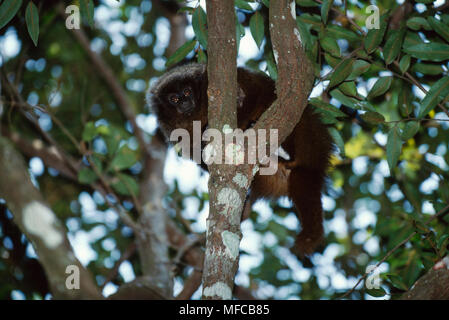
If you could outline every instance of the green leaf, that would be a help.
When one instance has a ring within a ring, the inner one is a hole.
[[[438,239],[437,244],[438,248],[441,248],[444,244],[448,242],[447,240],[449,239],[449,234],[444,234]]]
[[[270,52],[270,53],[266,55],[267,69],[271,78],[276,81],[277,79],[277,67],[274,61],[274,58],[272,52]]]
[[[328,15],[330,10],[331,9],[333,4],[333,0],[324,0],[322,3],[321,9],[321,13],[322,21],[325,23],[323,24],[327,24],[328,19]]]
[[[385,290],[381,287],[377,289],[373,288],[374,289],[366,289],[366,293],[374,297],[382,297],[386,295],[386,294]]]
[[[414,109],[411,103],[411,90],[406,86],[402,85],[399,89],[397,101],[398,108],[401,113],[402,116],[407,117],[413,110]]]
[[[95,153],[94,152],[90,158],[90,159],[94,166],[96,170],[101,173],[103,171],[103,167],[101,159],[99,155],[100,154]]]
[[[445,40],[448,42],[449,42],[449,26],[445,24],[439,20],[434,17],[430,17],[430,15],[427,19],[427,20],[434,31],[439,35]]]
[[[405,125],[401,135],[402,140],[406,141],[412,138],[418,131],[420,127],[420,123],[417,121],[410,121],[405,124]]]
[[[320,44],[324,51],[328,52],[335,57],[340,57],[341,55],[340,47],[335,39],[327,36],[321,39],[320,40]]]
[[[296,0],[296,3],[301,7],[314,7],[319,6],[319,3],[312,0]]]
[[[207,39],[208,35],[207,22],[207,16],[205,12],[200,5],[194,11],[192,17],[192,26],[196,37],[198,41],[205,50],[207,50]]]
[[[259,49],[261,45],[264,37],[264,21],[262,15],[257,11],[251,18],[249,23],[252,36],[254,39]]]
[[[310,31],[307,27],[307,26],[304,22],[297,18],[296,21],[297,27],[298,25],[298,30],[300,34],[301,39],[302,39],[305,50],[307,50],[311,49],[313,45],[311,36]]]
[[[80,0],[80,8],[81,14],[84,16],[87,21],[90,27],[93,28],[94,26],[94,5],[92,1],[93,0]]]
[[[402,143],[399,133],[399,130],[397,126],[393,126],[395,127],[391,128],[388,134],[386,149],[387,157],[387,161],[390,169],[390,173],[392,173],[399,159],[400,153],[401,155]]]
[[[137,183],[133,177],[129,175],[120,173],[115,177],[114,178],[111,184],[112,188],[120,194],[125,196],[132,195],[137,196],[139,193],[139,188]]]
[[[246,1],[242,0],[235,0],[235,6],[239,8],[245,10],[250,11],[254,10],[252,8]]]
[[[342,59],[333,57],[329,53],[325,52],[324,55],[326,62],[333,68],[334,68],[340,63]],[[325,78],[327,79],[325,80],[329,79],[331,74]]]
[[[345,105],[354,109],[361,110],[361,108],[356,99],[348,97],[342,93],[339,89],[335,89],[330,92],[330,94],[331,96],[336,99],[344,105]]]
[[[449,27],[449,14],[441,14],[440,17],[444,24],[448,25]]]
[[[195,9],[196,8],[190,7],[182,7],[177,11],[178,15],[180,13],[186,13],[193,14],[193,13]]]
[[[416,281],[422,269],[422,264],[420,260],[416,257],[415,256],[409,263],[405,271],[404,277],[404,281],[408,287],[411,287]]]
[[[198,62],[201,63],[205,63],[203,64],[207,63],[207,57],[205,52],[200,48],[199,47],[198,54]]]
[[[356,60],[353,65],[353,69],[347,80],[354,80],[359,76],[365,73],[371,66],[371,64],[370,63],[363,60]]]
[[[373,87],[370,91],[367,97],[367,99],[371,99],[379,96],[382,95],[389,90],[390,87],[392,82],[392,77],[380,77],[376,82]]]
[[[399,67],[402,74],[404,74],[408,69],[410,65],[411,61],[411,56],[409,55],[404,55],[401,59],[399,63]]]
[[[328,130],[338,148],[339,148],[342,157],[346,156],[345,155],[345,146],[344,141],[340,133],[336,128],[332,127],[331,126]]]
[[[429,43],[414,45],[408,47],[404,47],[403,50],[407,53],[416,58],[429,61],[437,61],[435,62],[445,61],[449,56],[449,45],[440,43],[431,42]]]
[[[22,0],[5,0],[0,6],[0,29],[4,27],[16,14],[17,12],[20,8],[22,4]]]
[[[345,39],[349,41],[350,42],[357,42],[361,40],[361,39],[357,34],[350,30],[344,28],[338,25],[329,25],[326,30],[328,35],[331,35],[333,38],[338,39]]]
[[[104,140],[106,144],[108,150],[108,154],[112,156],[113,155],[115,154],[118,148],[120,143],[124,137],[122,133],[118,128],[113,126],[109,126],[106,131],[105,134],[102,134]],[[97,128],[97,132],[99,132],[103,131],[101,126]]]
[[[172,56],[170,56],[166,62],[166,66],[168,67],[181,61],[194,49],[197,42],[196,40],[192,40],[188,41],[174,52]]]
[[[37,7],[36,7],[32,1],[30,1],[26,9],[25,17],[26,19],[27,28],[30,36],[35,46],[37,46],[39,33],[39,16]]]
[[[443,77],[432,85],[432,86],[421,103],[418,118],[422,118],[428,114],[436,105],[446,98],[449,94],[449,77]]]
[[[354,61],[354,59],[345,59],[336,67],[330,79],[329,88],[331,88],[339,84],[345,80],[351,74]]]
[[[85,141],[89,142],[94,139],[97,134],[97,128],[96,128],[94,123],[92,122],[87,122],[83,130],[82,136],[82,140]]]
[[[404,38],[405,32],[402,28],[401,30],[393,30],[388,34],[388,38],[385,45],[383,49],[383,56],[385,61],[387,65],[392,63],[396,58],[401,50],[402,44]]]
[[[449,234],[444,234],[438,239],[437,243],[437,247],[441,250],[442,249],[446,249],[447,246],[449,241]]]
[[[316,98],[312,98],[309,100],[309,104],[310,104],[314,107],[316,107],[319,111],[330,115],[334,117],[346,117],[348,116],[339,109],[331,104],[325,102]]]
[[[317,111],[320,113],[320,119],[323,124],[330,125],[336,124],[339,121],[336,118],[327,113]]]
[[[237,52],[239,47],[241,38],[243,38],[245,34],[245,29],[243,25],[239,22],[237,18],[235,19],[236,25],[236,32]]]
[[[78,181],[83,184],[90,184],[94,182],[97,178],[97,176],[94,171],[89,168],[85,167],[83,167],[78,173]]]
[[[389,17],[385,14],[381,16],[380,21],[380,28],[378,29],[373,29],[369,30],[365,38],[364,42],[364,46],[367,52],[371,53],[376,50],[382,41],[387,27],[387,17]]]
[[[268,224],[268,230],[272,232],[280,242],[285,241],[285,239],[288,235],[287,229],[284,225],[280,224],[273,220],[271,220]]]
[[[419,62],[421,63],[415,63],[412,67],[412,71],[414,72],[418,72],[427,75],[438,75],[442,73],[443,73],[444,69],[443,68],[440,64],[429,64],[423,63]]]
[[[268,8],[269,8],[269,0],[262,0],[263,4]]]
[[[416,31],[422,29],[423,29],[428,31],[432,29],[428,22],[425,18],[421,17],[411,17],[413,18],[408,19],[406,23],[407,27],[411,29]]]
[[[361,115],[361,118],[365,121],[372,124],[377,124],[384,123],[385,121],[385,119],[383,115],[377,112],[369,111]]]
[[[398,289],[403,291],[407,291],[409,289],[405,283],[403,281],[401,277],[397,275],[389,274],[387,277],[388,282],[394,287]]]
[[[298,16],[297,15],[297,19],[301,20],[303,23],[318,32],[320,32],[322,29],[322,25],[321,18],[320,16],[315,14],[311,15],[311,14],[306,13]]]
[[[135,151],[126,146],[122,146],[118,151],[113,159],[110,164],[111,169],[114,170],[118,171],[130,168],[132,166],[137,162],[137,156]]]
[[[339,85],[338,88],[340,90],[346,95],[350,97],[358,98],[357,89],[356,85],[354,81],[346,81]]]

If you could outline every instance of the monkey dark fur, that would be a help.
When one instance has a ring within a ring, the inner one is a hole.
[[[296,126],[291,134],[281,146],[288,153],[290,160],[279,158],[278,169],[276,175],[256,175],[251,188],[243,215],[243,219],[248,217],[252,203],[259,198],[275,199],[281,196],[288,196],[293,202],[296,209],[296,214],[301,223],[302,230],[297,237],[295,245],[295,250],[298,255],[311,254],[323,239],[323,214],[321,200],[321,193],[325,180],[326,171],[329,165],[329,159],[333,149],[332,139],[326,127],[320,120],[319,116],[308,106],[305,110],[300,121]],[[160,127],[165,136],[169,137],[172,130],[179,128],[187,129],[192,136],[193,120],[201,120],[202,132],[207,127],[208,111],[207,85],[208,85],[206,65],[193,63],[180,66],[170,70],[160,78],[150,91],[148,104],[157,115]],[[239,95],[237,119],[239,128],[244,130],[249,128],[272,103],[276,99],[275,84],[268,76],[260,72],[254,72],[244,68],[238,68],[238,75]]]

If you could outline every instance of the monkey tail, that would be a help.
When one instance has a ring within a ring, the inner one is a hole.
[[[300,256],[308,255],[312,254],[318,245],[322,242],[324,233],[323,226],[323,213],[321,199],[321,192],[324,182],[323,172],[312,168],[296,167],[292,169],[289,178],[289,196],[292,200],[296,209],[297,216],[300,221],[302,229],[298,235],[293,249],[294,253]]]

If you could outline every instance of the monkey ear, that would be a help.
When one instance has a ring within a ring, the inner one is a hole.
[[[243,106],[244,99],[246,98],[246,95],[242,88],[239,85],[238,89],[237,100],[237,108],[242,108]]]

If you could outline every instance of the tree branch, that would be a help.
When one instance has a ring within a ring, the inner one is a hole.
[[[449,300],[449,256],[440,261],[414,284],[412,288],[401,297],[401,300]]]
[[[92,276],[80,263],[75,257],[67,238],[65,229],[63,225],[45,202],[39,192],[33,185],[29,177],[27,169],[21,156],[10,144],[6,139],[0,137],[0,182],[0,197],[5,199],[7,206],[13,213],[14,221],[32,244],[46,273],[54,297],[60,299],[98,299],[102,297],[96,285],[92,280]],[[80,273],[80,286],[78,290],[68,289],[66,285],[67,276],[66,268],[71,265],[76,266]]]

